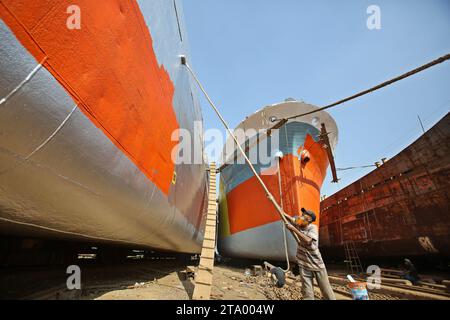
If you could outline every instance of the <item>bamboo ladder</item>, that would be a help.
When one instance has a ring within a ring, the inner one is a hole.
[[[195,278],[195,285],[192,300],[210,300],[213,272],[216,238],[217,204],[216,198],[217,194],[216,185],[216,166],[214,162],[210,164],[209,171],[209,184],[208,205],[205,230],[199,266]]]

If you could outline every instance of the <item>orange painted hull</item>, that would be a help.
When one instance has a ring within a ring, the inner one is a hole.
[[[179,164],[172,156],[177,157],[178,129],[188,130],[192,137],[191,146],[202,146],[202,136],[194,133],[194,125],[202,122],[201,110],[191,77],[180,61],[180,54],[189,56],[180,0],[0,0],[0,236],[41,237],[52,239],[117,244],[188,253],[200,252],[203,235],[207,197],[206,164]],[[80,17],[80,29],[72,23]]]
[[[221,173],[219,250],[224,256],[284,260],[283,224],[274,206],[267,198],[263,189],[256,178],[250,174],[246,164],[230,164]],[[313,211],[317,214],[316,224],[320,225],[320,191],[325,178],[329,163],[327,153],[322,142],[317,137],[319,131],[308,123],[289,123],[288,128],[280,128],[280,132],[286,132],[288,143],[280,146],[284,156],[278,162],[267,167],[257,168],[260,176],[276,200],[283,208],[286,213],[292,216],[298,215],[303,207]],[[288,233],[289,250],[291,258],[295,257],[296,245],[292,236]],[[305,164],[301,160],[301,150],[308,150],[311,160]],[[280,134],[280,141],[285,138]]]
[[[79,0],[40,1],[32,8],[20,1],[12,0],[1,0],[0,18],[5,21],[28,51],[39,61],[45,61],[44,66],[63,86],[86,116],[121,150],[137,165],[142,172],[167,195],[174,172],[174,164],[171,160],[171,150],[177,145],[177,139],[171,140],[171,135],[179,126],[172,105],[174,87],[166,70],[159,65],[152,47],[152,39],[136,1],[113,0],[105,1]],[[75,4],[79,6],[82,19],[81,30],[73,30],[66,27],[69,16],[66,11],[68,7]],[[161,139],[167,143],[160,144]]]
[[[260,176],[278,203],[282,203],[285,212],[293,216],[299,214],[302,206],[319,214],[320,205],[320,190],[326,174],[326,170],[328,166],[328,159],[325,151],[319,143],[312,144],[314,149],[312,160],[306,165],[301,164],[298,156],[290,154],[283,157],[280,162],[281,180],[281,193],[280,195],[279,181],[277,173],[267,175],[266,173]],[[225,196],[227,201],[230,225],[230,234],[232,234],[280,220],[280,218],[274,207],[267,198],[263,190],[256,177],[252,177],[235,188]],[[315,223],[319,224],[320,219],[319,215]],[[254,212],[256,214],[248,214]]]

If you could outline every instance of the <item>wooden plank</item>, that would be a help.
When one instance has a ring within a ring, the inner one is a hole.
[[[204,233],[204,237],[201,254],[198,270],[195,279],[195,285],[192,299],[197,300],[209,300],[210,298],[213,273],[216,238],[217,214],[216,185],[216,168],[214,163],[210,163],[210,177],[209,186],[208,205],[206,221]]]
[[[210,259],[214,259],[215,251],[214,249],[207,248],[203,248],[201,253],[201,257],[210,258]]]
[[[207,221],[206,226],[209,227],[215,227],[217,223],[214,221]]]
[[[210,226],[209,228],[208,226],[207,230],[206,230],[204,235],[205,239],[211,240],[215,240],[216,233],[215,230],[211,230]]]
[[[205,239],[203,243],[203,248],[210,248],[214,249],[215,247],[215,240],[209,240]]]
[[[216,228],[217,224],[215,221],[210,221],[212,220],[208,221],[207,220],[207,224],[209,221],[210,225],[209,224],[208,229],[214,231],[214,233],[216,232]]]
[[[196,284],[194,291],[193,298],[195,300],[210,300],[211,290],[212,289],[210,285],[200,284]]]
[[[206,270],[199,270],[195,279],[196,283],[197,285],[197,283],[210,285],[212,283],[212,279],[213,275],[212,271]]]
[[[214,259],[205,258],[201,258],[199,266],[199,270],[200,269],[212,270],[214,265]]]

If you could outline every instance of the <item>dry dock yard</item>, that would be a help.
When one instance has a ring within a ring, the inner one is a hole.
[[[66,267],[60,266],[2,268],[0,278],[0,299],[63,300],[186,300],[192,299],[195,286],[195,276],[198,269],[194,266],[188,266],[182,260],[171,258],[158,258],[146,260],[131,260],[109,265],[93,261],[81,263],[81,290],[68,290],[66,284],[67,278]],[[302,300],[301,285],[299,277],[292,274],[287,276],[285,287],[278,288],[263,267],[255,269],[254,265],[242,266],[244,263],[224,263],[214,266],[210,300]],[[444,279],[445,275],[434,276],[422,275],[426,281],[414,286],[406,281],[387,275],[383,278],[380,289],[369,290],[370,300],[450,300],[448,284]],[[348,287],[345,270],[342,266],[330,266],[329,271],[331,284],[337,300],[351,300],[352,296]],[[315,299],[322,298],[318,287],[315,292]],[[197,261],[190,261],[195,265]]]
[[[111,247],[98,247],[77,243],[51,242],[16,239],[3,240],[3,249],[0,256],[0,299],[53,300],[227,300],[302,300],[302,285],[299,277],[294,269],[286,273],[283,285],[272,274],[274,267],[284,267],[286,262],[272,262],[274,265],[253,260],[225,259],[215,254],[217,218],[217,208],[214,163],[209,173],[211,174],[204,238],[200,255],[192,255],[167,253]],[[420,281],[414,284],[402,277],[401,271],[387,264],[378,269],[376,280],[352,268],[357,265],[360,270],[364,270],[356,251],[346,250],[346,260],[341,259],[339,264],[327,264],[328,273],[331,287],[337,300],[351,300],[355,298],[349,287],[349,281],[378,284],[376,287],[367,287],[368,299],[373,300],[450,300],[450,277],[448,265],[439,270],[420,268]],[[316,282],[314,288],[314,298],[320,301],[323,297]],[[296,263],[291,260],[291,268]],[[354,277],[349,279],[349,273]]]
[[[194,43],[209,60],[191,56],[184,19],[181,0],[118,0],[84,1],[0,0],[0,300],[450,300],[450,115],[447,74],[450,57],[446,44],[449,17],[438,24],[445,10],[436,9],[434,22],[415,30],[416,19],[399,20],[401,28],[389,36],[371,37],[361,32],[366,25],[371,35],[391,33],[393,26],[380,30],[380,8],[375,4],[357,14],[362,20],[352,27],[355,19],[341,14],[342,6],[333,6],[328,19],[322,5],[309,11],[321,14],[310,18],[304,0],[295,13],[287,8],[295,2],[284,1],[283,10],[266,9],[268,18],[262,18],[264,6],[238,7],[246,1],[234,1],[231,24],[222,7],[209,12],[205,0],[199,12],[206,12],[220,31],[202,35]],[[247,19],[256,11],[263,26],[275,30],[286,22],[293,28],[291,38],[284,28],[274,33],[257,26],[257,19]],[[215,64],[200,69],[209,70],[209,83],[203,83],[205,71],[197,74],[190,64],[197,60]],[[423,78],[424,85],[405,86],[432,67],[437,79]],[[256,31],[253,35],[236,20],[241,15]],[[207,88],[222,88],[220,105],[214,102],[219,92],[209,95]],[[388,85],[392,89],[384,100],[375,100]],[[197,31],[216,31],[207,20]],[[418,121],[420,135],[405,130]],[[216,118],[204,113],[205,101]],[[413,41],[418,34],[431,43]],[[348,113],[333,114],[336,106]],[[352,107],[343,105],[365,97]],[[407,31],[397,41],[392,35]],[[430,24],[436,28],[423,37]],[[417,16],[425,11],[422,5],[417,8]],[[376,7],[374,16],[363,17]],[[417,44],[416,49],[400,43]]]

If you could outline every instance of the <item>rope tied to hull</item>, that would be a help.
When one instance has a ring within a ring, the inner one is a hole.
[[[277,158],[277,171],[278,181],[280,200],[280,204],[284,211],[283,198],[282,185],[282,181],[280,167],[280,163],[282,156],[283,155],[278,154]],[[286,260],[287,264],[286,269],[282,269],[285,273],[289,271],[290,270],[290,266],[287,237],[286,230],[286,226],[284,225],[282,229],[283,231],[283,235],[285,252]]]
[[[220,120],[230,135],[233,139],[239,151],[242,155],[246,163],[249,167],[259,183],[264,190],[265,194],[268,199],[273,205],[284,223],[283,229],[284,231],[285,226],[290,223],[286,217],[287,215],[282,208],[278,203],[261,178],[258,174],[256,170],[250,160],[241,146],[237,138],[234,134],[231,129],[214,103],[211,99],[201,83],[190,66],[187,62],[185,56],[181,56],[181,62],[188,70],[192,76],[209,103]],[[297,235],[291,232],[298,243],[300,241]],[[288,253],[287,255],[287,262],[289,266]],[[285,248],[287,249],[287,245]]]
[[[181,62],[188,70],[204,95],[212,108],[236,144],[239,151],[242,155],[245,161],[250,168],[253,174],[263,189],[268,199],[273,205],[281,218],[285,224],[283,228],[283,232],[285,239],[285,245],[287,264],[289,270],[289,260],[285,229],[290,222],[287,220],[286,216],[288,216],[277,202],[257,172],[241,146],[237,138],[231,130],[227,123],[214,103],[211,99],[189,64],[188,64],[185,56],[181,56]],[[315,110],[300,114],[281,119],[272,127],[267,130],[268,135],[273,130],[278,129],[290,120],[298,118],[307,115],[323,111],[375,91],[418,73],[438,64],[442,63],[450,59],[450,54],[447,54],[439,58],[419,67],[401,75],[370,88],[338,101]],[[298,237],[295,233],[291,232],[297,242],[300,242]],[[341,168],[341,170],[348,170],[354,168]],[[279,161],[278,163],[278,170],[279,168]],[[281,191],[281,184],[280,186],[280,193]],[[282,270],[285,272],[288,270]]]

